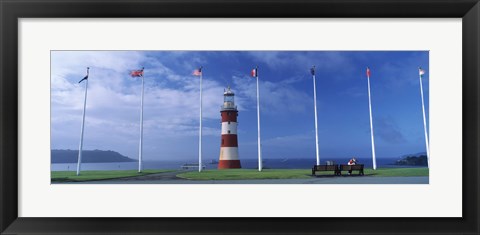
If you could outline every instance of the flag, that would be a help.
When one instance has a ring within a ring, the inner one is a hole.
[[[82,83],[81,82],[88,79],[88,73],[84,78],[79,81],[78,83]]]
[[[257,68],[253,69],[252,68],[251,75],[253,77],[258,77]]]
[[[419,68],[419,76],[423,76],[425,73],[425,71],[421,68]]]
[[[135,70],[131,71],[130,75],[133,77],[142,77],[143,75],[144,68],[140,69],[142,70]]]
[[[310,70],[311,73],[314,77],[315,73],[315,66],[313,66]]]
[[[82,83],[81,82],[88,79],[89,73],[89,67],[87,67],[87,73],[85,77],[78,82],[78,83]]]
[[[366,73],[367,77],[370,77],[370,69],[367,67]]]
[[[192,75],[197,76],[201,76],[202,74],[202,67],[201,67],[197,69],[195,69],[192,74]]]

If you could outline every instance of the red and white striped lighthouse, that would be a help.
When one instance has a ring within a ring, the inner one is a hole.
[[[222,169],[241,168],[240,161],[238,155],[237,125],[237,121],[238,111],[235,105],[234,100],[234,95],[229,86],[224,93],[224,103],[220,110],[222,123],[221,136],[221,140],[220,157],[218,165],[218,169]]]

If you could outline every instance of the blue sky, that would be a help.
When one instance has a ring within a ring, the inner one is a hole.
[[[203,159],[218,159],[220,147],[220,107],[223,101],[223,89],[229,85],[235,93],[235,100],[239,110],[238,140],[240,159],[252,159],[257,157],[256,83],[249,73],[257,65],[259,69],[262,149],[264,158],[315,158],[315,140],[312,78],[309,71],[312,65],[316,66],[319,143],[321,160],[350,157],[369,158],[371,153],[366,67],[371,69],[371,88],[373,120],[377,158],[391,158],[410,153],[425,152],[425,146],[418,71],[419,65],[426,70],[423,83],[428,126],[429,55],[427,51],[197,51],[51,51],[51,149],[78,149],[84,94],[84,84],[77,83],[85,75],[86,67],[90,67],[89,86],[85,126],[84,149],[113,150],[132,158],[138,158],[141,79],[129,77],[129,71],[145,67],[144,136],[144,160],[176,160],[195,161],[198,155],[199,78],[191,75],[195,68],[203,65]]]

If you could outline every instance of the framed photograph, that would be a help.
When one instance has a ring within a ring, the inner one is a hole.
[[[1,119],[1,192],[0,231],[6,234],[50,233],[112,233],[143,234],[217,233],[366,234],[479,233],[478,84],[480,6],[477,0],[456,2],[442,1],[272,1],[264,2],[174,1],[38,1],[1,1]]]
[[[325,184],[429,184],[428,128],[429,104],[428,72],[429,68],[429,51],[289,51],[163,51],[158,50],[144,51],[65,51],[51,51],[51,184]],[[85,68],[85,76],[78,80],[78,63],[93,65]],[[212,23],[204,21],[202,32]],[[379,89],[373,99],[369,91]],[[80,133],[78,139],[78,123],[82,123]],[[195,67],[199,60],[204,65]],[[397,104],[395,109],[391,109],[392,103]],[[370,90],[370,75],[373,84]],[[93,97],[93,103],[86,98]],[[80,149],[71,150],[78,145]]]

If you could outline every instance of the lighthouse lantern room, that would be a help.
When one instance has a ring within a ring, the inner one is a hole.
[[[224,102],[220,112],[221,114],[222,125],[221,132],[221,143],[219,164],[218,165],[218,169],[222,169],[241,168],[241,166],[238,154],[237,124],[237,120],[238,112],[237,108],[234,102],[234,95],[229,86],[224,92]]]

